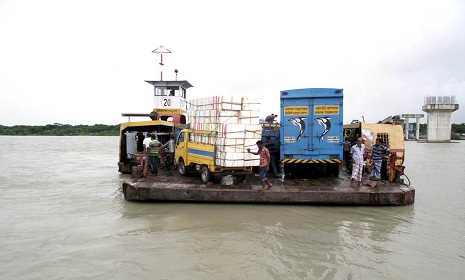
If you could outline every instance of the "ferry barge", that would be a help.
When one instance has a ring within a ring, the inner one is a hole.
[[[123,183],[123,193],[126,200],[131,201],[176,202],[219,203],[242,203],[320,205],[380,206],[402,206],[414,204],[415,191],[413,187],[405,185],[402,180],[394,182],[382,181],[374,188],[366,186],[358,188],[349,188],[350,178],[345,172],[345,167],[342,167],[338,177],[325,177],[308,180],[299,180],[295,179],[283,180],[276,178],[268,179],[274,184],[271,189],[264,191],[258,191],[263,186],[256,175],[248,175],[244,181],[237,181],[232,177],[225,177],[221,180],[214,182],[204,183],[196,176],[181,176],[174,170],[161,169],[158,176],[128,180]]]
[[[302,89],[281,91],[281,123],[258,123],[258,116],[253,108],[257,105],[251,98],[242,98],[242,104],[236,103],[237,97],[225,98],[217,96],[204,100],[186,101],[186,90],[193,86],[186,81],[146,81],[154,86],[154,110],[148,114],[122,114],[130,119],[120,126],[120,139],[119,172],[133,174],[133,178],[123,183],[124,198],[129,201],[215,202],[228,203],[269,203],[347,205],[410,205],[414,203],[415,189],[402,181],[404,152],[402,127],[398,125],[362,124],[342,125],[343,101],[343,89]],[[374,137],[381,137],[393,150],[387,169],[388,176],[374,187],[349,188],[350,178],[347,174],[350,166],[343,163],[343,138],[353,140],[356,134],[368,138],[366,145],[369,150]],[[185,156],[177,158],[178,170],[160,169],[157,177],[144,177],[142,171],[147,161],[144,157],[142,142],[151,132],[156,132],[159,141],[165,143],[174,135],[177,147],[185,141],[195,143],[196,151],[185,149],[187,154],[208,155],[211,159],[204,158],[196,160],[187,166]],[[258,163],[258,159],[245,157],[243,150],[269,135],[278,147],[278,160],[281,171],[279,178],[272,178],[273,186],[270,190],[258,191],[262,186],[257,174],[247,171],[236,176],[214,177],[219,167],[231,170],[238,168],[245,170]],[[181,130],[191,128],[193,137],[181,140]],[[219,141],[205,136],[205,129],[224,137]],[[151,119],[131,123],[130,117],[143,117]],[[190,108],[195,105],[205,110],[200,112],[198,108]],[[224,99],[229,101],[224,104],[217,102]],[[236,129],[229,135],[231,126]],[[201,173],[200,178],[191,174]]]

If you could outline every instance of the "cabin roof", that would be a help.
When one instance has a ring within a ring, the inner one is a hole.
[[[156,87],[177,87],[181,86],[181,87],[186,89],[192,87],[193,87],[189,82],[185,80],[171,81],[151,81],[145,80],[145,82],[149,83],[155,86]]]

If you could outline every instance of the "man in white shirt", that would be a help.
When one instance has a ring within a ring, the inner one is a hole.
[[[174,137],[172,134],[170,137],[170,140],[161,146],[162,149],[166,147],[168,147],[168,155],[170,158],[169,160],[173,163],[174,163],[174,159],[175,145]]]
[[[351,178],[350,187],[353,187],[353,184],[355,180],[358,182],[358,187],[362,187],[362,183],[361,183],[363,172],[363,168],[365,152],[365,146],[366,145],[362,144],[362,140],[363,139],[359,138],[357,140],[357,144],[353,146],[352,147],[350,152],[352,160],[352,174]]]
[[[147,149],[149,148],[149,145],[151,141],[151,137],[150,133],[147,133],[147,136],[144,138],[143,143],[144,153],[147,153]]]

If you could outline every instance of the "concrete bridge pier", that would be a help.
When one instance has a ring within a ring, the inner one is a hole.
[[[405,120],[404,123],[405,127],[404,130],[405,140],[408,140],[409,138],[408,131],[409,133],[409,119],[411,118],[415,118],[416,120],[416,127],[415,140],[419,140],[419,133],[420,125],[419,120],[424,117],[424,114],[402,114],[402,116]]]
[[[447,142],[451,140],[451,114],[459,108],[459,104],[455,104],[455,96],[434,96],[432,97],[427,97],[425,101],[425,105],[422,106],[422,110],[428,113],[427,118],[427,142]]]

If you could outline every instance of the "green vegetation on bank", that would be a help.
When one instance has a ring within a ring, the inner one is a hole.
[[[74,125],[54,123],[55,124],[49,124],[42,126],[30,126],[24,125],[6,126],[0,125],[0,135],[32,135],[55,136],[70,136],[74,135],[81,136],[119,136],[119,125],[109,125],[97,124],[89,126],[90,125]],[[452,124],[451,131],[451,139],[459,139],[461,134],[465,134],[465,123],[460,124]],[[420,135],[426,135],[427,128],[427,124],[420,124]]]
[[[451,127],[451,140],[458,140],[463,139],[461,135],[465,134],[465,123],[460,123],[462,124],[452,124]],[[427,133],[427,124],[420,124],[420,135],[426,135]]]
[[[451,140],[458,140],[463,139],[461,135],[465,134],[465,123],[461,123],[463,124],[452,124],[452,127]]]
[[[119,125],[106,125],[100,124],[90,125],[74,125],[54,123],[41,126],[30,126],[24,125],[6,126],[0,125],[0,135],[16,135],[59,136],[119,136]]]
[[[460,123],[462,124],[452,124],[451,127],[451,133],[454,134],[461,134],[465,133],[465,123]],[[427,124],[420,124],[420,134],[424,134],[424,136],[427,132]],[[416,124],[414,122],[413,124],[414,128]]]
[[[465,123],[461,123],[463,124],[452,124],[452,131],[453,133],[464,134],[465,132]]]

